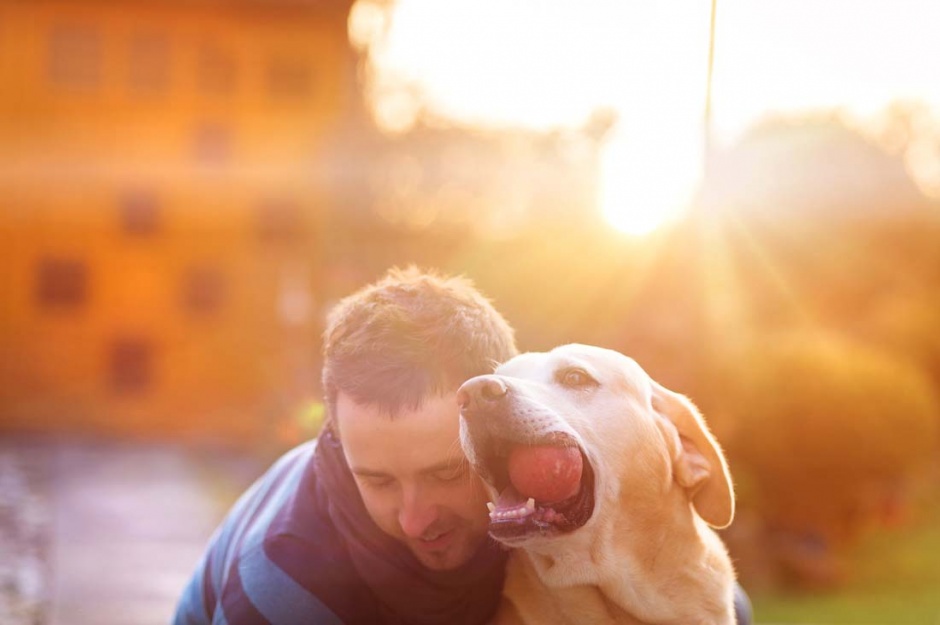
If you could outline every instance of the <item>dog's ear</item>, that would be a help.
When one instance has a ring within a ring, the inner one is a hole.
[[[690,493],[692,503],[697,513],[712,527],[721,528],[728,526],[733,519],[735,503],[732,483],[727,463],[719,446],[696,407],[684,396],[669,390],[651,380],[653,410],[674,427],[679,439],[675,446],[673,462],[675,480]]]

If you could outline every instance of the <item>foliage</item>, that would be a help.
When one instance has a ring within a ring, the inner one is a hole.
[[[869,537],[848,558],[848,566],[855,573],[850,583],[837,593],[751,593],[756,621],[760,623],[785,623],[792,624],[829,623],[833,625],[858,625],[896,623],[908,625],[934,625],[940,612],[940,595],[935,591],[940,584],[940,536],[940,505],[936,501],[914,525],[903,530],[882,531]]]
[[[940,386],[940,326],[937,312],[940,308],[940,297],[933,293],[886,299],[875,306],[868,317],[862,330],[874,344],[881,345],[897,354],[906,356],[923,368],[933,381],[935,385]]]
[[[758,482],[756,507],[783,527],[812,528],[831,538],[845,538],[901,491],[905,479],[922,467],[937,452],[940,441],[940,407],[928,381],[920,370],[893,355],[851,342],[803,334],[776,336],[751,352],[740,382],[742,388],[734,439],[729,443],[734,457]]]
[[[279,419],[275,428],[273,444],[279,449],[289,448],[318,436],[326,416],[325,404],[320,401],[308,400],[299,404],[292,414],[285,418]]]

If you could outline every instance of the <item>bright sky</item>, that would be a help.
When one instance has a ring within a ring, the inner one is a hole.
[[[461,122],[541,128],[582,125],[600,106],[616,109],[620,119],[604,154],[602,202],[605,215],[617,228],[636,233],[646,232],[683,209],[700,175],[710,1],[701,0],[397,0],[386,40],[373,50],[377,89],[392,96],[380,99],[377,114],[390,127],[407,127],[416,109],[415,99],[397,87],[407,82],[423,94],[423,105],[438,114]],[[837,106],[864,120],[898,99],[922,100],[940,109],[940,0],[790,0],[786,1],[718,0],[713,110],[718,143],[732,142],[746,127],[767,114]],[[368,39],[369,25],[378,23],[379,12],[369,11],[368,0],[361,0],[350,23],[353,39]]]

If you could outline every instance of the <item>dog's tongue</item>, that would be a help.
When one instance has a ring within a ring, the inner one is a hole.
[[[509,477],[513,487],[500,494],[500,501],[514,493],[521,500],[531,497],[541,503],[552,503],[562,501],[578,493],[583,469],[583,463],[580,451],[577,447],[566,447],[554,445],[539,445],[537,446],[517,446],[511,450],[508,461]]]

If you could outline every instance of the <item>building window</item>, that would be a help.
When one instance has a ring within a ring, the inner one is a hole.
[[[91,26],[67,25],[56,25],[50,32],[47,65],[50,80],[54,84],[69,88],[88,89],[97,87],[101,80],[102,58],[101,43],[99,33]]]
[[[195,158],[201,162],[209,164],[223,164],[231,158],[232,150],[232,137],[228,128],[221,124],[213,122],[207,122],[200,125],[195,129],[193,137],[193,149]]]
[[[196,266],[187,270],[183,277],[182,292],[183,307],[192,314],[200,314],[215,313],[219,311],[224,302],[226,287],[225,277],[218,268],[209,266]]]
[[[230,54],[212,45],[204,45],[199,49],[197,63],[197,85],[202,92],[215,95],[228,95],[234,92],[236,79],[236,67],[234,59]]]
[[[300,59],[274,58],[269,61],[266,75],[268,91],[276,98],[302,98],[310,95],[313,87],[313,74],[312,69],[306,61]]]
[[[149,236],[158,232],[160,225],[160,208],[156,198],[152,193],[144,192],[134,192],[123,196],[120,200],[120,221],[122,230],[127,234],[133,236]]]
[[[263,241],[273,243],[287,243],[296,241],[303,237],[305,230],[305,225],[301,208],[294,202],[283,200],[281,201],[268,201],[261,204],[257,211],[257,229],[259,238]]]
[[[40,306],[47,309],[74,309],[84,304],[87,298],[88,284],[88,272],[86,263],[77,259],[55,258],[47,258],[39,261],[36,271],[36,299]]]
[[[167,39],[164,35],[152,33],[138,33],[133,36],[130,42],[129,53],[129,74],[128,79],[131,90],[137,93],[146,94],[165,92],[169,83],[170,64],[169,59],[169,44]]]
[[[121,338],[114,341],[110,346],[109,361],[109,379],[111,390],[121,394],[137,393],[145,391],[151,387],[153,375],[153,347],[148,341],[138,338]]]

